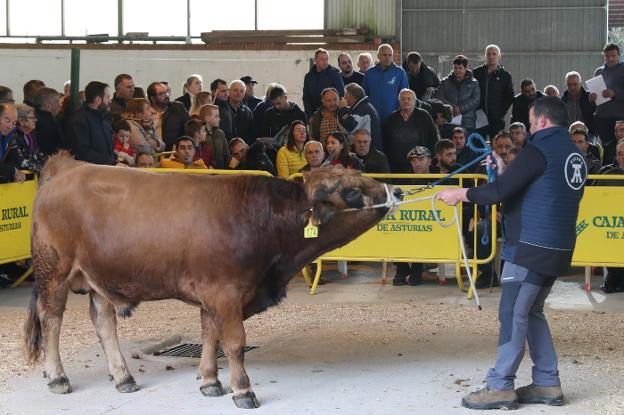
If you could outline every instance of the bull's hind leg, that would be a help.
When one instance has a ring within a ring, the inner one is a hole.
[[[37,304],[38,312],[41,317],[44,335],[45,365],[44,375],[49,379],[48,386],[50,391],[54,393],[63,394],[70,393],[72,389],[63,367],[60,356],[59,343],[60,332],[67,298],[68,290],[64,284],[56,284],[58,281],[49,281],[42,290],[41,296]]]
[[[247,409],[258,408],[259,404],[254,392],[252,391],[249,379],[244,367],[244,349],[246,345],[246,341],[244,327],[242,317],[242,313],[235,311],[230,308],[225,312],[220,314],[223,320],[223,349],[227,355],[231,374],[230,384],[234,394],[233,399],[237,407]]]
[[[215,397],[224,395],[224,390],[218,378],[218,370],[216,354],[216,350],[219,334],[219,330],[216,324],[213,314],[201,308],[201,313],[202,335],[203,340],[201,360],[199,367],[199,376],[201,379],[201,385],[200,390],[203,395]]]
[[[67,299],[68,288],[64,280],[69,272],[63,270],[57,251],[53,247],[40,243],[35,232],[33,238],[33,262],[35,273],[37,294],[36,305],[36,313],[40,318],[43,335],[43,348],[45,355],[44,375],[49,381],[48,385],[51,392],[61,394],[70,393],[72,390],[61,361],[59,347],[59,339],[63,316]],[[36,224],[32,228],[36,230]]]
[[[117,323],[114,306],[105,298],[94,291],[90,291],[90,315],[105,354],[108,364],[109,372],[113,377],[119,392],[126,393],[134,392],[140,389],[129,371],[125,360],[120,350],[117,333]]]

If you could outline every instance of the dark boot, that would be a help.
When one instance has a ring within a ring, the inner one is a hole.
[[[462,400],[462,406],[471,409],[483,410],[498,409],[505,409],[509,410],[518,409],[519,406],[517,394],[512,390],[497,390],[486,387],[482,389],[465,396]]]
[[[617,291],[617,281],[613,277],[611,273],[608,273],[605,279],[601,284],[600,287],[603,292],[609,294],[609,293],[613,293]]]
[[[423,283],[422,275],[423,269],[423,264],[419,263],[412,263],[411,266],[408,282],[410,286],[415,286],[422,285]]]
[[[410,267],[409,263],[399,263],[395,263],[396,269],[396,273],[392,281],[393,285],[398,286],[402,286],[407,284],[406,278],[410,272]]]
[[[562,406],[564,403],[564,399],[561,387],[560,386],[542,387],[532,384],[516,389],[517,398],[520,403],[539,403],[554,406]]]

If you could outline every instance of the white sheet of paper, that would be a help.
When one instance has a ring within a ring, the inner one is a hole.
[[[611,100],[611,98],[606,98],[602,96],[602,92],[607,89],[602,74],[587,80],[586,81],[587,90],[591,93],[596,93],[597,96],[596,105],[600,105]]]
[[[457,125],[461,125],[462,117],[462,115],[461,114],[452,118],[450,124]]]
[[[479,109],[476,113],[476,126],[475,124],[476,129],[479,129],[485,127],[489,125],[489,122],[487,116],[483,110]]]

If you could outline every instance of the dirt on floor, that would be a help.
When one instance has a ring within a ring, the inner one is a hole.
[[[298,305],[284,304],[246,321],[248,343],[252,344],[260,339],[271,337],[309,336],[311,341],[322,341],[338,334],[353,342],[367,342],[379,345],[406,340],[415,333],[425,336],[464,335],[467,342],[476,337],[489,337],[494,350],[498,327],[496,310],[492,308],[479,311],[474,308],[455,304],[402,302],[389,304],[375,304],[365,303]],[[624,315],[618,313],[569,311],[546,311],[559,355],[563,376],[564,370],[577,370],[599,379],[602,375],[624,381]],[[130,319],[122,319],[119,323],[119,341],[139,341],[160,336],[178,335],[200,341],[199,309],[173,300],[141,304]],[[0,367],[0,409],[3,395],[10,393],[14,377],[29,376],[42,367],[27,367],[22,357],[22,326],[26,316],[26,309],[4,309],[0,315],[0,335],[3,358]],[[66,359],[98,342],[85,304],[69,304],[65,313],[61,338],[62,358]],[[624,396],[617,387],[612,390],[603,390],[598,398],[586,397],[598,413],[624,414]],[[581,382],[584,376],[576,376]]]

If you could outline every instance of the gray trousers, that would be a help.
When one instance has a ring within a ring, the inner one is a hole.
[[[549,327],[543,312],[544,304],[554,282],[555,278],[537,274],[521,266],[506,261],[501,277],[502,291],[499,309],[499,319],[500,323],[499,336],[495,367],[490,369],[487,375],[486,380],[488,387],[497,390],[513,390],[517,370],[523,358],[527,340],[531,358],[534,364],[532,371],[532,378],[535,385],[547,387],[560,385],[557,357],[554,347]]]

